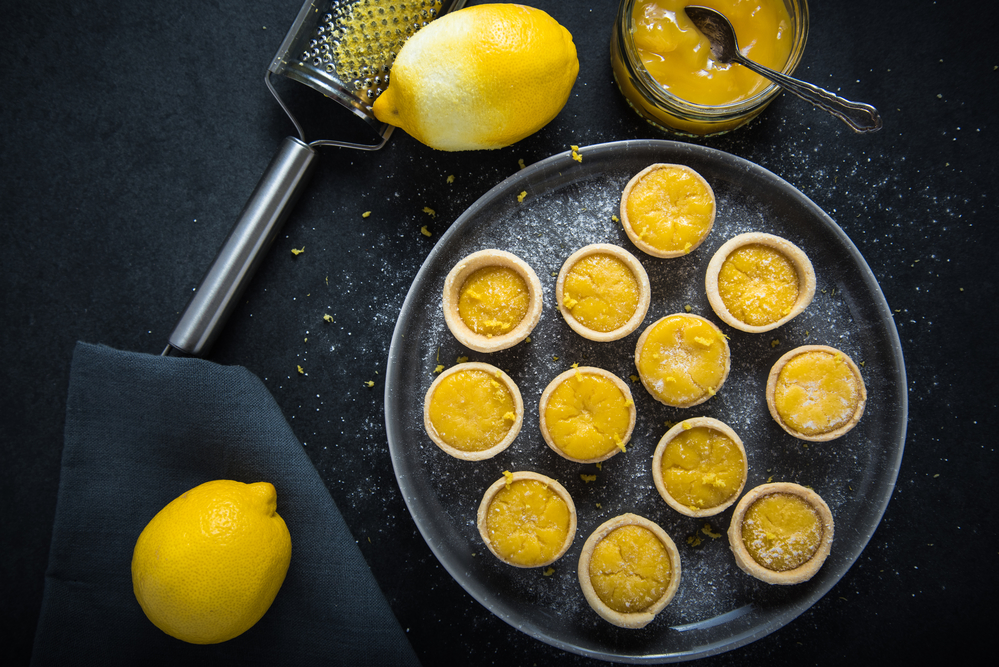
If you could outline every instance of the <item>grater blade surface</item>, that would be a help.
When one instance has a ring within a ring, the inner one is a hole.
[[[269,73],[283,76],[308,86],[343,105],[369,124],[384,140],[391,133],[392,127],[377,120],[372,113],[371,104],[388,85],[389,71],[397,53],[406,39],[438,16],[463,6],[466,0],[306,0],[268,69]]]

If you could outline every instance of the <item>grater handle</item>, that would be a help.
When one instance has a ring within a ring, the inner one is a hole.
[[[171,335],[163,356],[174,354],[202,356],[209,350],[272,243],[303,189],[312,169],[317,154],[314,148],[294,137],[287,137],[269,164],[211,266],[206,273]]]

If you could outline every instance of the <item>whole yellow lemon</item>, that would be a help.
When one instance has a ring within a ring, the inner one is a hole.
[[[211,644],[227,641],[243,633],[260,620],[275,598],[285,578],[291,558],[291,538],[285,522],[276,512],[276,489],[268,482],[249,484],[228,480],[215,480],[195,487],[174,500],[161,510],[142,531],[135,546],[131,566],[134,593],[145,614],[154,625],[175,638],[194,644]]]
[[[379,120],[401,128],[421,142],[437,149],[449,151],[503,148],[538,131],[558,114],[566,103],[580,67],[571,34],[544,11],[515,4],[483,4],[462,9],[437,18],[406,41],[391,67],[389,86],[373,103],[373,112]]]

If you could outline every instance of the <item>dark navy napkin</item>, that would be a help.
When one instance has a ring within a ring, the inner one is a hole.
[[[329,493],[269,392],[254,374],[241,367],[226,367],[203,360],[144,355],[78,342],[72,362],[57,508],[41,614],[34,643],[33,664],[169,665],[209,663],[215,665],[418,665],[417,659]],[[289,527],[294,548],[286,580],[270,610],[252,629],[227,643],[204,646],[190,645],[166,635],[146,619],[133,594],[130,570],[132,550],[141,530],[163,506],[190,488],[213,479],[272,482],[278,491],[278,511]]]

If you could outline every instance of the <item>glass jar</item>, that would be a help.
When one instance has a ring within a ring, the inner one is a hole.
[[[644,65],[635,46],[633,12],[637,0],[621,0],[610,41],[611,64],[616,83],[630,106],[641,116],[653,125],[672,134],[693,137],[715,136],[732,130],[755,118],[777,96],[781,89],[771,83],[747,99],[728,104],[710,105],[691,103],[675,95],[653,78]],[[799,63],[807,40],[809,21],[807,0],[783,0],[790,17],[793,33],[790,53],[782,71],[790,75]]]

